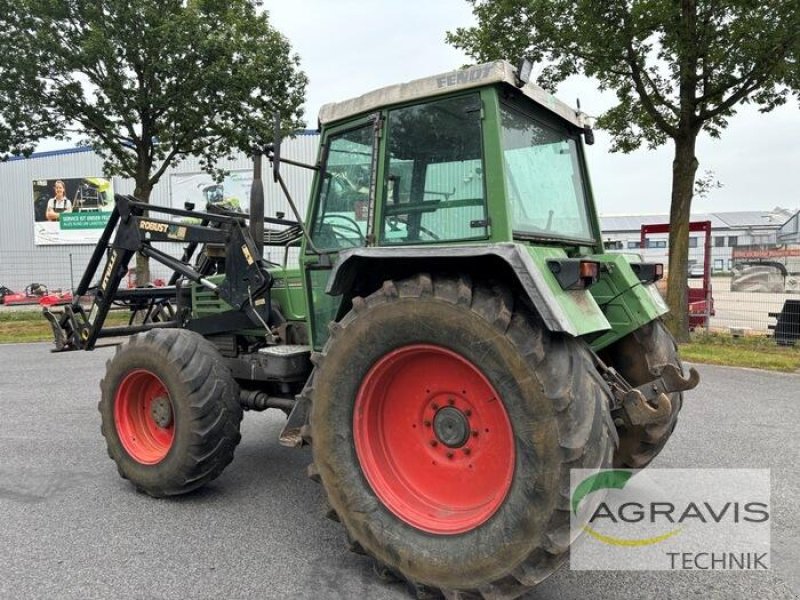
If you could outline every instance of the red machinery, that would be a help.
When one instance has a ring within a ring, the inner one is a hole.
[[[60,289],[51,291],[43,284],[32,283],[26,287],[24,293],[16,293],[7,288],[3,288],[3,304],[10,306],[17,305],[31,305],[38,304],[42,306],[52,306],[62,304],[69,304],[72,300],[72,295],[71,291],[63,292]]]
[[[711,221],[689,222],[689,232],[705,232],[702,287],[688,287],[688,272],[687,275],[689,326],[690,330],[699,327],[709,328],[709,318],[715,315],[714,304],[712,293],[711,278]],[[664,223],[662,224],[641,225],[641,249],[647,248],[647,234],[670,233],[670,224]]]

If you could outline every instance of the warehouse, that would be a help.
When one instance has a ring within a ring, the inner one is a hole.
[[[13,158],[0,163],[0,180],[3,192],[3,208],[0,223],[0,285],[20,291],[32,283],[41,283],[51,289],[72,289],[80,277],[112,207],[112,193],[131,194],[134,188],[134,180],[118,177],[104,178],[102,159],[89,146],[37,153],[25,158]],[[192,202],[200,210],[207,200],[223,199],[246,210],[249,205],[249,190],[253,172],[252,159],[241,153],[218,164],[229,173],[222,182],[216,182],[202,170],[198,159],[190,158],[167,170],[152,192],[151,203],[164,206],[183,207],[185,202]],[[282,143],[282,156],[308,164],[316,163],[319,136],[317,131],[307,130]],[[308,191],[311,187],[312,171],[285,165],[281,172],[304,218]],[[290,212],[288,204],[269,174],[269,162],[264,160],[265,215]],[[152,279],[167,276],[160,265],[153,265]],[[274,251],[276,255],[266,257],[276,261],[283,261],[283,252]],[[55,216],[54,212],[66,212],[67,216]]]
[[[19,291],[32,283],[41,283],[53,289],[74,287],[88,260],[102,227],[101,215],[112,207],[99,196],[115,193],[130,194],[134,187],[133,180],[117,177],[108,179],[104,190],[102,160],[89,146],[36,153],[27,158],[13,158],[0,164],[0,180],[4,194],[3,217],[0,221],[0,285]],[[151,194],[151,202],[157,205],[183,207],[185,202],[192,202],[200,209],[210,199],[236,200],[241,208],[247,209],[253,161],[243,153],[219,164],[230,173],[220,185],[200,168],[199,160],[190,158],[167,170]],[[787,209],[776,208],[771,211],[718,212],[692,215],[692,221],[712,221],[713,269],[718,272],[730,270],[733,246],[769,244],[797,238],[797,216]],[[609,249],[638,252],[667,262],[667,235],[654,235],[645,250],[640,249],[640,225],[668,222],[668,214],[608,216],[600,217],[604,243]],[[314,130],[306,130],[282,144],[283,157],[310,164],[316,163],[320,135]],[[304,218],[313,175],[311,171],[287,165],[281,172]],[[47,207],[57,181],[64,182],[72,213],[65,220],[73,229],[58,229],[62,223],[47,223]],[[288,204],[268,174],[269,164],[265,161],[263,176],[265,180],[265,214],[289,213]],[[690,240],[690,262],[701,260],[703,242],[696,233]],[[266,248],[267,259],[283,261],[282,251]],[[153,265],[152,278],[167,277],[161,265]]]
[[[762,211],[735,211],[691,214],[691,222],[711,221],[712,267],[713,272],[725,272],[730,270],[733,264],[732,248],[743,246],[770,246],[779,243],[779,232],[791,223],[796,223],[797,215],[793,216],[793,211],[778,207],[772,210]],[[629,215],[601,216],[600,221],[604,244],[608,249],[640,253],[650,259],[657,259],[666,263],[668,254],[668,234],[655,234],[648,237],[647,248],[641,249],[641,226],[665,223],[669,223],[669,214],[649,215]],[[689,254],[690,262],[702,262],[704,240],[701,233],[694,233],[690,235]]]

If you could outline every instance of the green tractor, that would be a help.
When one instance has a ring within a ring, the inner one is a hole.
[[[379,575],[403,579],[420,595],[515,597],[538,584],[566,561],[570,544],[568,498],[570,468],[643,468],[661,451],[675,427],[684,391],[698,385],[697,372],[683,369],[674,341],[659,318],[668,311],[654,284],[664,267],[604,252],[582,145],[593,138],[584,116],[524,80],[510,63],[494,62],[394,86],[321,108],[321,150],[316,166],[281,159],[279,140],[269,149],[275,180],[286,190],[279,167],[289,165],[314,169],[315,177],[305,225],[287,191],[296,220],[251,215],[249,230],[241,213],[186,211],[149,206],[122,195],[75,295],[92,297],[90,309],[76,301],[62,313],[48,312],[59,350],[93,348],[98,338],[134,334],[108,363],[99,406],[108,450],[121,475],[146,494],[159,497],[188,493],[218,476],[234,457],[243,410],[281,409],[289,416],[279,441],[288,446],[312,445],[313,461],[307,473],[325,488],[329,516],[342,523],[350,548],[372,558]],[[165,288],[119,289],[119,281],[136,251],[169,265],[176,272]],[[261,245],[300,246],[300,269],[267,263]],[[112,302],[140,315],[126,327],[102,327]],[[224,260],[190,262],[205,243],[223,247]],[[181,261],[154,247],[154,242],[186,242]],[[108,260],[95,286],[90,285],[105,254]]]

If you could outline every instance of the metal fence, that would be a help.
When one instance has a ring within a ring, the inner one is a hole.
[[[781,329],[776,315],[793,315],[790,323],[795,342],[800,338],[800,213],[778,208],[770,211],[719,212],[693,215],[689,228],[689,253],[688,269],[678,277],[688,288],[690,321],[694,326],[744,335],[750,334],[765,335],[772,333],[774,325]],[[639,254],[643,260],[663,263],[669,270],[669,215],[628,215],[603,217],[602,221],[604,246],[611,252]],[[665,282],[658,284],[663,292]]]
[[[28,285],[35,284],[42,284],[52,291],[59,289],[64,291],[71,290],[76,287],[93,251],[93,247],[89,246],[60,248],[56,251],[49,252],[46,260],[31,261],[30,252],[11,250],[0,250],[0,286],[4,286],[16,292],[23,292]]]
[[[31,260],[30,251],[0,250],[0,286],[20,293],[33,284],[40,284],[46,286],[50,292],[75,290],[90,259],[94,246],[78,246],[47,248],[47,260]],[[267,261],[283,266],[294,267],[298,266],[299,248],[291,248],[275,247],[265,246],[264,257]],[[151,281],[157,284],[168,281],[172,273],[170,269],[152,259],[150,263]],[[159,244],[157,248],[179,259],[183,252],[182,244]],[[131,260],[129,273],[122,282],[122,287],[132,287],[136,284],[133,272],[135,260]],[[97,275],[102,269],[102,262]]]
[[[714,245],[711,250],[710,260],[711,274],[711,293],[714,309],[710,322],[711,329],[731,331],[744,334],[770,334],[769,326],[777,323],[776,315],[785,310],[792,312],[800,305],[800,247],[776,245],[751,246],[727,248]],[[702,287],[701,267],[703,263],[703,250],[692,249],[689,260],[695,261],[690,265],[688,281],[690,287]]]
[[[730,237],[712,236],[708,257],[710,296],[712,303],[709,307],[707,326],[712,331],[732,332],[738,335],[769,335],[774,331],[769,327],[778,324],[775,315],[787,309],[791,312],[800,310],[800,246],[773,244],[746,246],[729,245]],[[706,254],[701,236],[689,250],[689,263],[685,279],[690,292],[690,301],[704,298],[704,270]],[[625,248],[618,251],[639,253],[645,261],[663,262],[669,270],[666,236],[653,236],[646,244],[645,248]],[[702,305],[695,302],[690,311],[693,323],[700,327],[705,327]],[[663,283],[660,288],[665,291]]]
[[[711,331],[731,331],[735,333],[764,335],[772,333],[769,326],[778,324],[774,314],[781,313],[785,308],[800,311],[800,246],[727,247],[712,245],[709,258],[711,294],[714,309],[709,316],[708,324]],[[0,285],[21,293],[32,283],[44,284],[51,290],[71,290],[76,287],[93,250],[91,246],[49,249],[48,259],[32,261],[27,251],[0,251]],[[689,288],[699,290],[703,285],[704,252],[701,244],[690,249],[689,264],[686,280]],[[639,252],[645,260],[659,261],[667,265],[667,249],[662,240],[653,239],[645,249],[623,249],[627,252]],[[171,273],[166,267],[151,260],[151,280],[168,280]],[[284,249],[266,247],[265,258],[279,264],[284,263]],[[179,258],[183,249],[178,243],[159,246]],[[298,249],[292,248],[288,260],[288,266],[297,266]],[[702,322],[702,311],[696,311],[695,324]],[[129,276],[122,285],[133,285],[133,278]]]
[[[0,251],[0,286],[4,286],[14,291],[22,292],[32,284],[41,284],[47,287],[50,292],[74,290],[78,284],[94,249],[91,245],[83,247],[71,247],[59,253],[52,253],[46,261],[30,261],[29,253],[17,251]],[[172,272],[166,267],[151,259],[150,263],[151,281],[155,282],[168,280]],[[177,244],[159,245],[160,249],[180,259],[183,249]],[[135,283],[133,271],[136,262],[132,259],[129,272],[122,282],[122,287],[133,287]],[[102,262],[98,274],[102,268]]]

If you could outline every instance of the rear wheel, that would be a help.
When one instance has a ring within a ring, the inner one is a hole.
[[[98,407],[102,418],[102,432],[106,440],[109,455],[116,463],[121,476],[131,481],[139,490],[156,497],[182,494],[197,488],[217,477],[232,460],[235,448],[240,439],[239,426],[242,416],[237,386],[215,347],[201,336],[190,331],[173,329],[156,329],[132,337],[107,364],[106,375],[101,383],[101,399]]]
[[[536,316],[523,306],[514,307],[512,294],[503,286],[472,285],[468,279],[420,277],[386,284],[366,299],[355,298],[352,310],[333,330],[323,353],[314,356],[316,365],[311,392],[312,474],[320,476],[334,513],[344,525],[353,547],[374,557],[379,573],[395,573],[420,590],[511,596],[521,594],[556,570],[566,557],[569,544],[569,469],[610,466],[615,434],[609,413],[609,390],[596,372],[584,343],[568,337],[549,334]]]
[[[603,359],[620,373],[632,386],[637,387],[655,379],[660,376],[665,365],[673,365],[682,370],[682,365],[675,340],[660,319],[649,323],[623,338],[602,352]],[[614,466],[627,468],[638,469],[646,467],[662,450],[675,429],[683,398],[681,393],[673,393],[669,395],[672,411],[667,421],[638,427],[624,421],[618,430],[620,444],[614,456]]]

